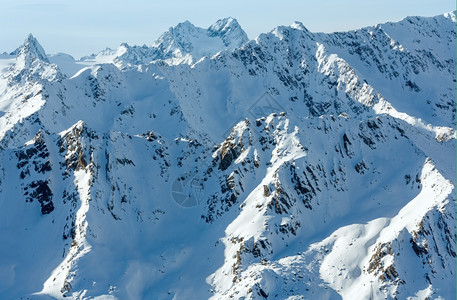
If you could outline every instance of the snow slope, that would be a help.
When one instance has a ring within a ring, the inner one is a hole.
[[[452,299],[456,298],[455,141],[456,20],[454,12],[431,18],[416,17],[352,31],[328,34],[311,33],[300,23],[278,27],[250,41],[234,18],[223,19],[204,30],[184,21],[163,34],[151,47],[122,45],[116,50],[109,49],[77,61],[67,54],[48,55],[32,35],[13,53],[0,55],[0,275],[0,299],[360,299]]]

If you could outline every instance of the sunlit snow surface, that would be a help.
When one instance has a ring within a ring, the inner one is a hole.
[[[455,12],[432,18],[411,17],[397,23],[388,23],[348,32],[325,34],[309,32],[301,23],[278,27],[250,42],[234,18],[226,18],[203,30],[186,21],[171,28],[150,46],[130,46],[126,44],[78,60],[66,54],[47,55],[32,35],[12,54],[0,54],[0,299],[351,299],[455,299],[456,253],[455,206],[455,109],[456,23]]]

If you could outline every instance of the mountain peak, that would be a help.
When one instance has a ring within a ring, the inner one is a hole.
[[[171,28],[160,36],[152,45],[151,58],[158,59],[162,59],[177,58],[180,62],[184,57],[186,61],[191,62],[199,60],[201,57],[213,55],[223,50],[232,50],[239,47],[249,41],[247,35],[238,23],[236,19],[228,17],[219,20],[207,29],[195,26],[191,22],[187,21],[182,22]]]
[[[145,45],[141,46],[131,46],[125,43],[121,44],[117,50],[104,51],[87,58],[105,62],[110,61],[121,67],[125,67],[148,63],[155,60],[168,60],[174,63],[193,63],[205,56],[211,56],[221,51],[227,50],[231,51],[241,46],[250,40],[235,18],[227,17],[217,21],[206,29],[196,26],[187,20],[180,23],[170,28],[165,32],[149,47]]]
[[[224,42],[225,45],[228,46],[233,43],[237,44],[236,47],[238,47],[245,43],[249,40],[247,35],[241,27],[236,19],[231,17],[227,17],[219,20],[208,28],[208,32],[209,36],[220,36]]]
[[[444,17],[447,18],[451,19],[452,22],[456,22],[456,13],[457,11],[455,10],[444,14]]]
[[[236,19],[231,17],[225,17],[227,18],[220,19],[215,23],[208,28],[208,30],[213,31],[222,31],[222,30],[226,31],[233,28],[237,28],[240,27],[240,26]]]
[[[291,28],[304,31],[307,31],[306,27],[300,22],[298,21],[294,21],[290,26]]]
[[[185,21],[178,23],[178,25],[174,27],[195,27],[195,25],[188,20],[185,20]]]
[[[39,79],[54,80],[58,78],[63,78],[64,76],[59,70],[58,66],[55,64],[51,64],[46,53],[43,48],[37,40],[32,34],[29,34],[21,46],[11,53],[11,55],[16,55],[15,63],[8,68],[11,82],[17,83],[23,80],[32,80]]]
[[[178,33],[179,34],[187,34],[192,32],[196,30],[197,27],[192,23],[190,21],[186,20],[186,21],[178,23],[176,26],[172,27],[170,27],[169,32],[173,33],[174,34]]]
[[[17,62],[23,62],[25,66],[29,66],[36,58],[44,62],[49,62],[46,53],[43,48],[35,37],[30,33],[27,37],[22,46],[21,46],[12,53],[17,55]]]
[[[11,55],[16,55],[16,61],[15,68],[20,70],[25,69],[30,69],[34,61],[38,60],[44,62],[49,63],[49,61],[45,51],[36,38],[30,33],[27,37],[22,45],[11,53]]]

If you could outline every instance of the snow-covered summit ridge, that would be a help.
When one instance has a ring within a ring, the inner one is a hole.
[[[218,21],[207,29],[198,27],[187,21],[180,23],[176,26],[171,28],[163,34],[152,44],[152,48],[156,48],[162,50],[164,57],[171,55],[177,55],[178,53],[183,56],[190,53],[197,60],[206,55],[211,55],[223,50],[232,50],[240,46],[248,41],[248,37],[239,24],[236,19],[229,17]]]
[[[205,56],[211,56],[223,50],[234,50],[250,40],[235,18],[228,17],[228,18],[221,19],[206,29],[198,27],[187,21],[182,22],[173,27],[171,27],[149,46],[131,46],[126,43],[122,43],[117,49],[106,49],[98,54],[90,57],[83,58],[83,60],[88,61],[112,62],[121,67],[135,66],[141,64],[146,64],[158,60],[164,60],[171,64],[188,63],[193,63]]]

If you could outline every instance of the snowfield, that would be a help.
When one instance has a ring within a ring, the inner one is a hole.
[[[456,12],[433,17],[409,17],[397,23],[387,23],[347,32],[311,33],[299,21],[289,26],[280,26],[250,41],[236,19],[226,18],[203,30],[187,21],[172,27],[149,46],[131,46],[126,44],[78,59],[64,53],[49,55],[31,34],[15,52],[0,54],[0,270],[0,299],[456,299],[456,160]]]

